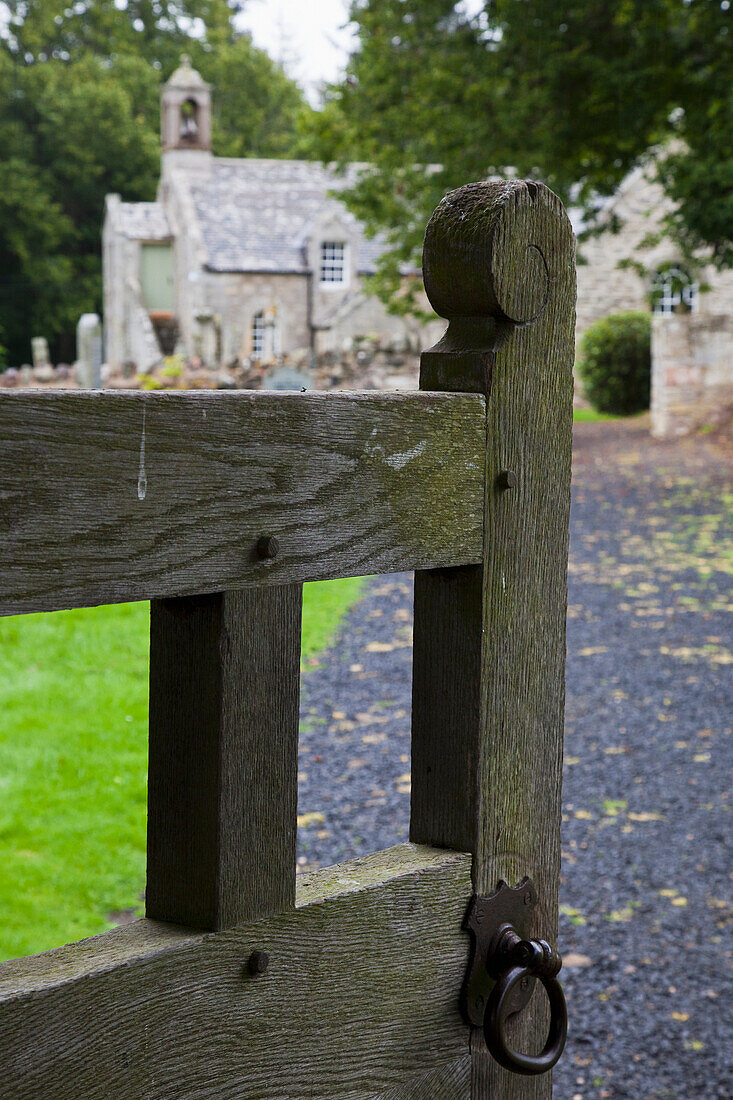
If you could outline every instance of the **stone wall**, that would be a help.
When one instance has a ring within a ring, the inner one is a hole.
[[[664,265],[681,262],[677,245],[661,232],[663,219],[671,207],[659,184],[654,181],[654,164],[632,171],[607,206],[606,216],[618,219],[621,228],[615,233],[609,230],[578,244],[578,287],[576,331],[578,338],[592,322],[616,312],[628,310],[650,310],[649,299],[655,275]],[[717,316],[730,310],[733,299],[733,271],[719,271],[708,264],[694,274],[701,287],[695,305],[696,314]]]
[[[418,388],[419,356],[424,343],[417,339],[411,341],[403,335],[375,337],[363,336],[346,339],[339,350],[329,350],[315,356],[306,348],[275,357],[266,362],[243,357],[232,360],[226,366],[206,365],[201,358],[176,355],[162,359],[150,370],[143,373],[136,371],[132,362],[121,365],[103,364],[101,371],[102,386],[107,389],[295,389],[305,388],[318,390],[351,389],[401,390]],[[64,364],[57,365],[44,364],[36,369],[29,365],[0,374],[0,388],[15,389],[33,388],[40,389],[78,388],[85,386],[86,372]]]
[[[666,315],[654,314],[652,322],[652,377],[651,416],[652,434],[659,438],[670,438],[687,434],[702,427],[727,422],[733,415],[733,318],[731,314],[692,313]]]

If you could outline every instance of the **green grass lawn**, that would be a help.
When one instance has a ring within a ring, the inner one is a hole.
[[[148,604],[140,603],[0,619],[0,958],[19,957],[100,932],[110,926],[109,914],[132,909],[140,911],[145,872],[145,847],[148,675]],[[307,661],[330,642],[344,613],[358,598],[362,580],[348,579],[304,585],[302,656]]]
[[[592,408],[576,408],[573,412],[573,418],[575,422],[590,422],[615,420],[620,418],[612,414],[599,412]]]

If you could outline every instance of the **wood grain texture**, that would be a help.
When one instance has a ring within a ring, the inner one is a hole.
[[[297,817],[297,773],[302,585],[294,584],[151,602],[151,621],[148,822],[146,913],[151,918],[208,930],[218,930],[286,909],[294,905]]]
[[[311,875],[298,891],[298,909],[223,932],[196,935],[148,920],[44,955],[0,965],[0,1049],[3,1053],[0,1093],[2,1100],[292,1100],[362,1100],[371,1093],[416,1097],[448,1096],[452,1093],[411,1091],[417,1071],[439,1081],[443,1068],[452,1081],[455,1064],[468,1056],[468,1032],[459,1015],[457,1000],[467,954],[467,937],[461,926],[470,890],[470,856],[407,845]],[[246,973],[246,960],[255,948],[269,952],[270,966],[256,978]],[[465,1080],[465,1065],[456,1079]]]
[[[471,185],[449,194],[434,214],[426,236],[424,271],[430,300],[450,321],[445,337],[421,359],[421,388],[466,390],[487,395],[484,558],[482,567],[417,573],[415,591],[415,659],[413,679],[412,841],[466,848],[474,853],[473,878],[477,893],[490,893],[502,877],[513,884],[526,874],[533,878],[540,897],[530,934],[555,939],[559,877],[567,555],[570,495],[573,335],[575,289],[573,236],[559,200],[543,185],[514,181]],[[526,1079],[507,1073],[486,1053],[481,1034],[474,1036],[473,1100],[550,1100],[552,1075]],[[518,1021],[516,1043],[526,1050],[538,1050],[544,1040],[545,1008],[537,995]],[[515,488],[501,489],[498,474],[509,469],[518,476]]]
[[[439,1069],[417,1075],[412,1081],[403,1083],[377,1096],[371,1096],[369,1100],[470,1100],[472,1067],[470,1054]]]
[[[484,400],[476,396],[415,393],[189,393],[0,393],[0,534],[4,559],[0,614],[216,592],[243,587],[475,562],[482,556]],[[262,534],[278,536],[281,551],[273,561],[260,561],[255,548]]]

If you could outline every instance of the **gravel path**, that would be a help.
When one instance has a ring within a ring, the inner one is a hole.
[[[730,440],[709,435],[668,445],[650,441],[645,421],[576,426],[569,588],[566,751],[560,941],[571,1024],[567,1050],[554,1075],[557,1100],[732,1097],[729,952],[725,929],[730,919],[730,825],[727,817],[733,719],[733,540],[733,485]],[[409,814],[409,727],[411,667],[411,576],[403,575],[372,580],[324,662],[304,676],[302,707],[299,861],[302,867],[325,865],[406,840]]]

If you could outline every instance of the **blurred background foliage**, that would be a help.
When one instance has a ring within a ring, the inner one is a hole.
[[[0,330],[9,363],[27,359],[29,336],[40,332],[50,338],[54,360],[74,358],[73,332],[78,315],[101,306],[100,231],[105,193],[118,191],[128,202],[153,199],[159,171],[159,87],[186,53],[215,91],[214,153],[229,156],[297,156],[370,165],[346,201],[371,232],[385,232],[389,244],[373,286],[395,309],[410,310],[415,302],[399,293],[401,265],[418,262],[425,221],[447,189],[508,170],[543,180],[579,208],[591,230],[594,213],[630,169],[661,148],[660,179],[676,205],[668,226],[688,255],[701,248],[722,266],[733,263],[733,43],[730,0],[489,0],[470,18],[455,0],[353,0],[354,48],[342,82],[327,88],[321,110],[309,108],[299,87],[234,24],[243,4],[212,0],[82,0],[64,9],[52,0],[8,0],[6,24],[0,31],[0,138],[7,155],[0,169]]]
[[[653,152],[662,151],[660,175],[666,191],[677,205],[669,226],[687,254],[702,247],[722,266],[733,263],[733,20],[729,0],[491,0],[471,19],[451,0],[354,0],[350,11],[359,33],[344,80],[328,90],[324,109],[307,119],[313,154],[327,160],[367,162],[371,166],[346,201],[372,232],[385,231],[392,247],[383,260],[375,284],[386,300],[397,301],[401,264],[418,262],[425,222],[446,191],[475,179],[512,170],[521,176],[542,179],[567,202],[581,208],[589,231],[603,199],[613,193],[626,174]]]

